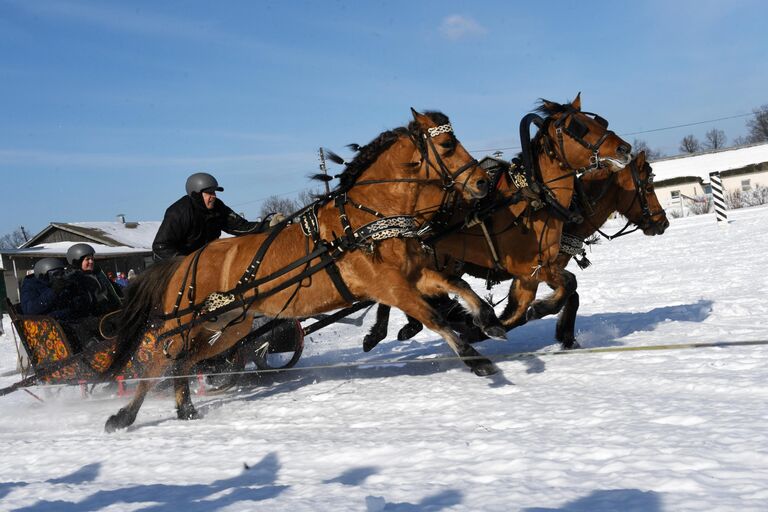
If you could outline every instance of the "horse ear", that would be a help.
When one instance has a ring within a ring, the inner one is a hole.
[[[646,161],[646,153],[644,149],[637,154],[635,158],[637,167],[642,169]]]
[[[580,95],[580,91],[572,102],[571,105],[577,110],[581,110],[581,104]]]
[[[414,120],[418,122],[419,120],[419,116],[422,114],[419,114],[412,106],[411,108],[411,112],[414,119]]]

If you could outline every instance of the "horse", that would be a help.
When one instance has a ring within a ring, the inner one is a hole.
[[[577,175],[605,168],[610,172],[618,171],[629,163],[631,146],[607,128],[607,122],[599,116],[581,111],[581,100],[579,94],[571,103],[562,104],[542,99],[536,112],[547,117],[535,119],[539,129],[534,139],[527,145],[526,136],[530,114],[521,121],[521,138],[525,163],[522,170],[512,169],[502,174],[486,215],[472,226],[449,232],[445,237],[433,237],[435,261],[446,267],[456,267],[457,272],[482,277],[492,274],[495,280],[507,280],[517,276],[527,276],[532,281],[551,279],[556,270],[553,265],[557,260],[564,223],[573,218],[568,209],[572,199]],[[367,352],[385,337],[389,310],[386,306],[379,306],[376,322],[364,340],[363,349]],[[422,328],[417,320],[409,319],[409,324],[401,330],[397,339],[406,339]],[[514,328],[520,314],[500,318],[506,330]]]
[[[418,113],[412,109],[413,120],[406,126],[384,132],[359,151],[339,176],[339,185],[328,194],[280,223],[270,232],[216,240],[191,255],[153,265],[130,287],[118,326],[118,347],[107,376],[114,374],[127,363],[148,332],[157,333],[159,343],[144,364],[144,373],[131,402],[106,421],[107,433],[133,424],[147,392],[171,365],[174,376],[184,376],[195,363],[225,351],[250,331],[250,322],[243,321],[251,311],[278,318],[301,318],[347,306],[355,301],[370,299],[400,308],[440,335],[477,375],[490,375],[498,369],[449,329],[444,319],[424,300],[424,296],[454,292],[463,298],[475,320],[492,338],[507,339],[491,307],[461,279],[444,275],[429,267],[429,258],[416,238],[419,231],[427,226],[434,212],[453,202],[477,200],[488,193],[488,176],[456,138],[448,117],[438,112]],[[177,417],[191,420],[199,416],[191,401],[188,378],[174,378]]]
[[[616,173],[599,170],[580,176],[575,202],[578,208],[583,214],[583,222],[565,224],[562,247],[554,266],[560,271],[554,272],[546,282],[555,291],[545,299],[535,300],[535,288],[539,282],[531,282],[527,276],[516,277],[521,286],[516,286],[517,282],[510,287],[509,300],[502,318],[507,317],[512,310],[527,309],[524,322],[560,312],[556,328],[556,338],[564,349],[579,348],[574,334],[576,313],[579,305],[576,276],[565,268],[574,256],[582,269],[589,265],[583,247],[585,242],[597,233],[609,240],[640,230],[647,236],[662,235],[670,224],[654,190],[652,168],[646,160],[645,152],[641,151],[624,169]],[[600,228],[613,213],[618,213],[627,219],[625,226],[613,235],[604,234]],[[628,230],[630,225],[635,225],[634,229]]]

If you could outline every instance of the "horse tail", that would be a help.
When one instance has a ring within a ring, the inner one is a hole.
[[[127,289],[127,296],[123,302],[123,306],[117,320],[117,342],[112,362],[104,375],[106,380],[114,379],[117,375],[127,364],[134,355],[151,323],[151,315],[154,311],[162,309],[164,296],[169,283],[184,258],[179,257],[161,261],[154,264],[148,269],[135,278]]]

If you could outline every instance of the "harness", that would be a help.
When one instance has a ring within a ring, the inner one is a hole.
[[[435,228],[432,218],[421,225],[415,215],[385,215],[352,200],[346,192],[335,192],[327,195],[277,224],[258,248],[252,260],[233,289],[209,294],[202,303],[196,303],[195,286],[199,261],[205,247],[196,251],[187,268],[172,311],[157,317],[158,320],[176,320],[176,327],[159,334],[157,340],[164,340],[163,351],[167,357],[171,357],[169,350],[176,334],[182,334],[183,347],[177,359],[183,357],[190,347],[190,332],[195,325],[216,320],[219,315],[238,309],[242,313],[226,324],[210,342],[215,342],[224,330],[244,320],[247,310],[258,299],[263,299],[296,285],[296,289],[286,303],[283,310],[290,304],[304,280],[324,269],[340,295],[348,304],[357,300],[345,283],[336,263],[347,252],[358,250],[373,252],[377,243],[390,238],[416,238]],[[461,175],[477,166],[477,161],[472,159],[452,173],[437,151],[432,138],[452,131],[451,124],[444,124],[421,134],[424,144],[420,144],[413,134],[408,135],[420,151],[422,165],[426,165],[426,178],[399,178],[356,181],[353,186],[365,186],[396,182],[427,183],[437,181],[429,177],[430,169],[435,171],[444,194],[437,212],[444,214],[456,200],[455,187]],[[260,266],[269,248],[292,218],[296,218],[306,241],[305,256],[266,276],[256,278]],[[332,202],[338,213],[343,232],[329,241],[320,236],[320,226],[317,216],[319,207]],[[375,219],[355,229],[350,222],[346,212],[347,204],[371,215]],[[266,290],[260,290],[259,287],[303,266],[300,273]],[[179,308],[186,288],[188,304],[185,309]],[[191,319],[185,322],[180,321],[185,315],[191,315]],[[430,148],[435,158],[430,158]],[[441,218],[433,221],[442,222]]]

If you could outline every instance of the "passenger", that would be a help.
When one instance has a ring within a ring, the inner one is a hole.
[[[201,172],[190,175],[186,182],[186,195],[175,202],[167,209],[152,246],[154,259],[159,260],[189,254],[201,248],[208,243],[219,238],[222,231],[234,235],[240,235],[263,232],[285,218],[280,214],[274,215],[270,221],[262,220],[250,222],[239,215],[217,198],[217,193],[224,190],[213,176],[207,173]]]
[[[87,316],[102,316],[107,313],[117,310],[121,307],[122,288],[108,279],[100,268],[95,265],[95,249],[87,243],[78,243],[71,246],[67,252],[67,261],[70,267],[68,273],[73,281],[87,298],[88,304]]]
[[[23,282],[21,292],[21,309],[23,314],[30,315],[47,315],[59,320],[68,320],[74,316],[73,305],[70,294],[68,289],[71,285],[65,277],[65,263],[63,259],[50,257],[41,259],[35,263],[33,273],[26,276]]]

